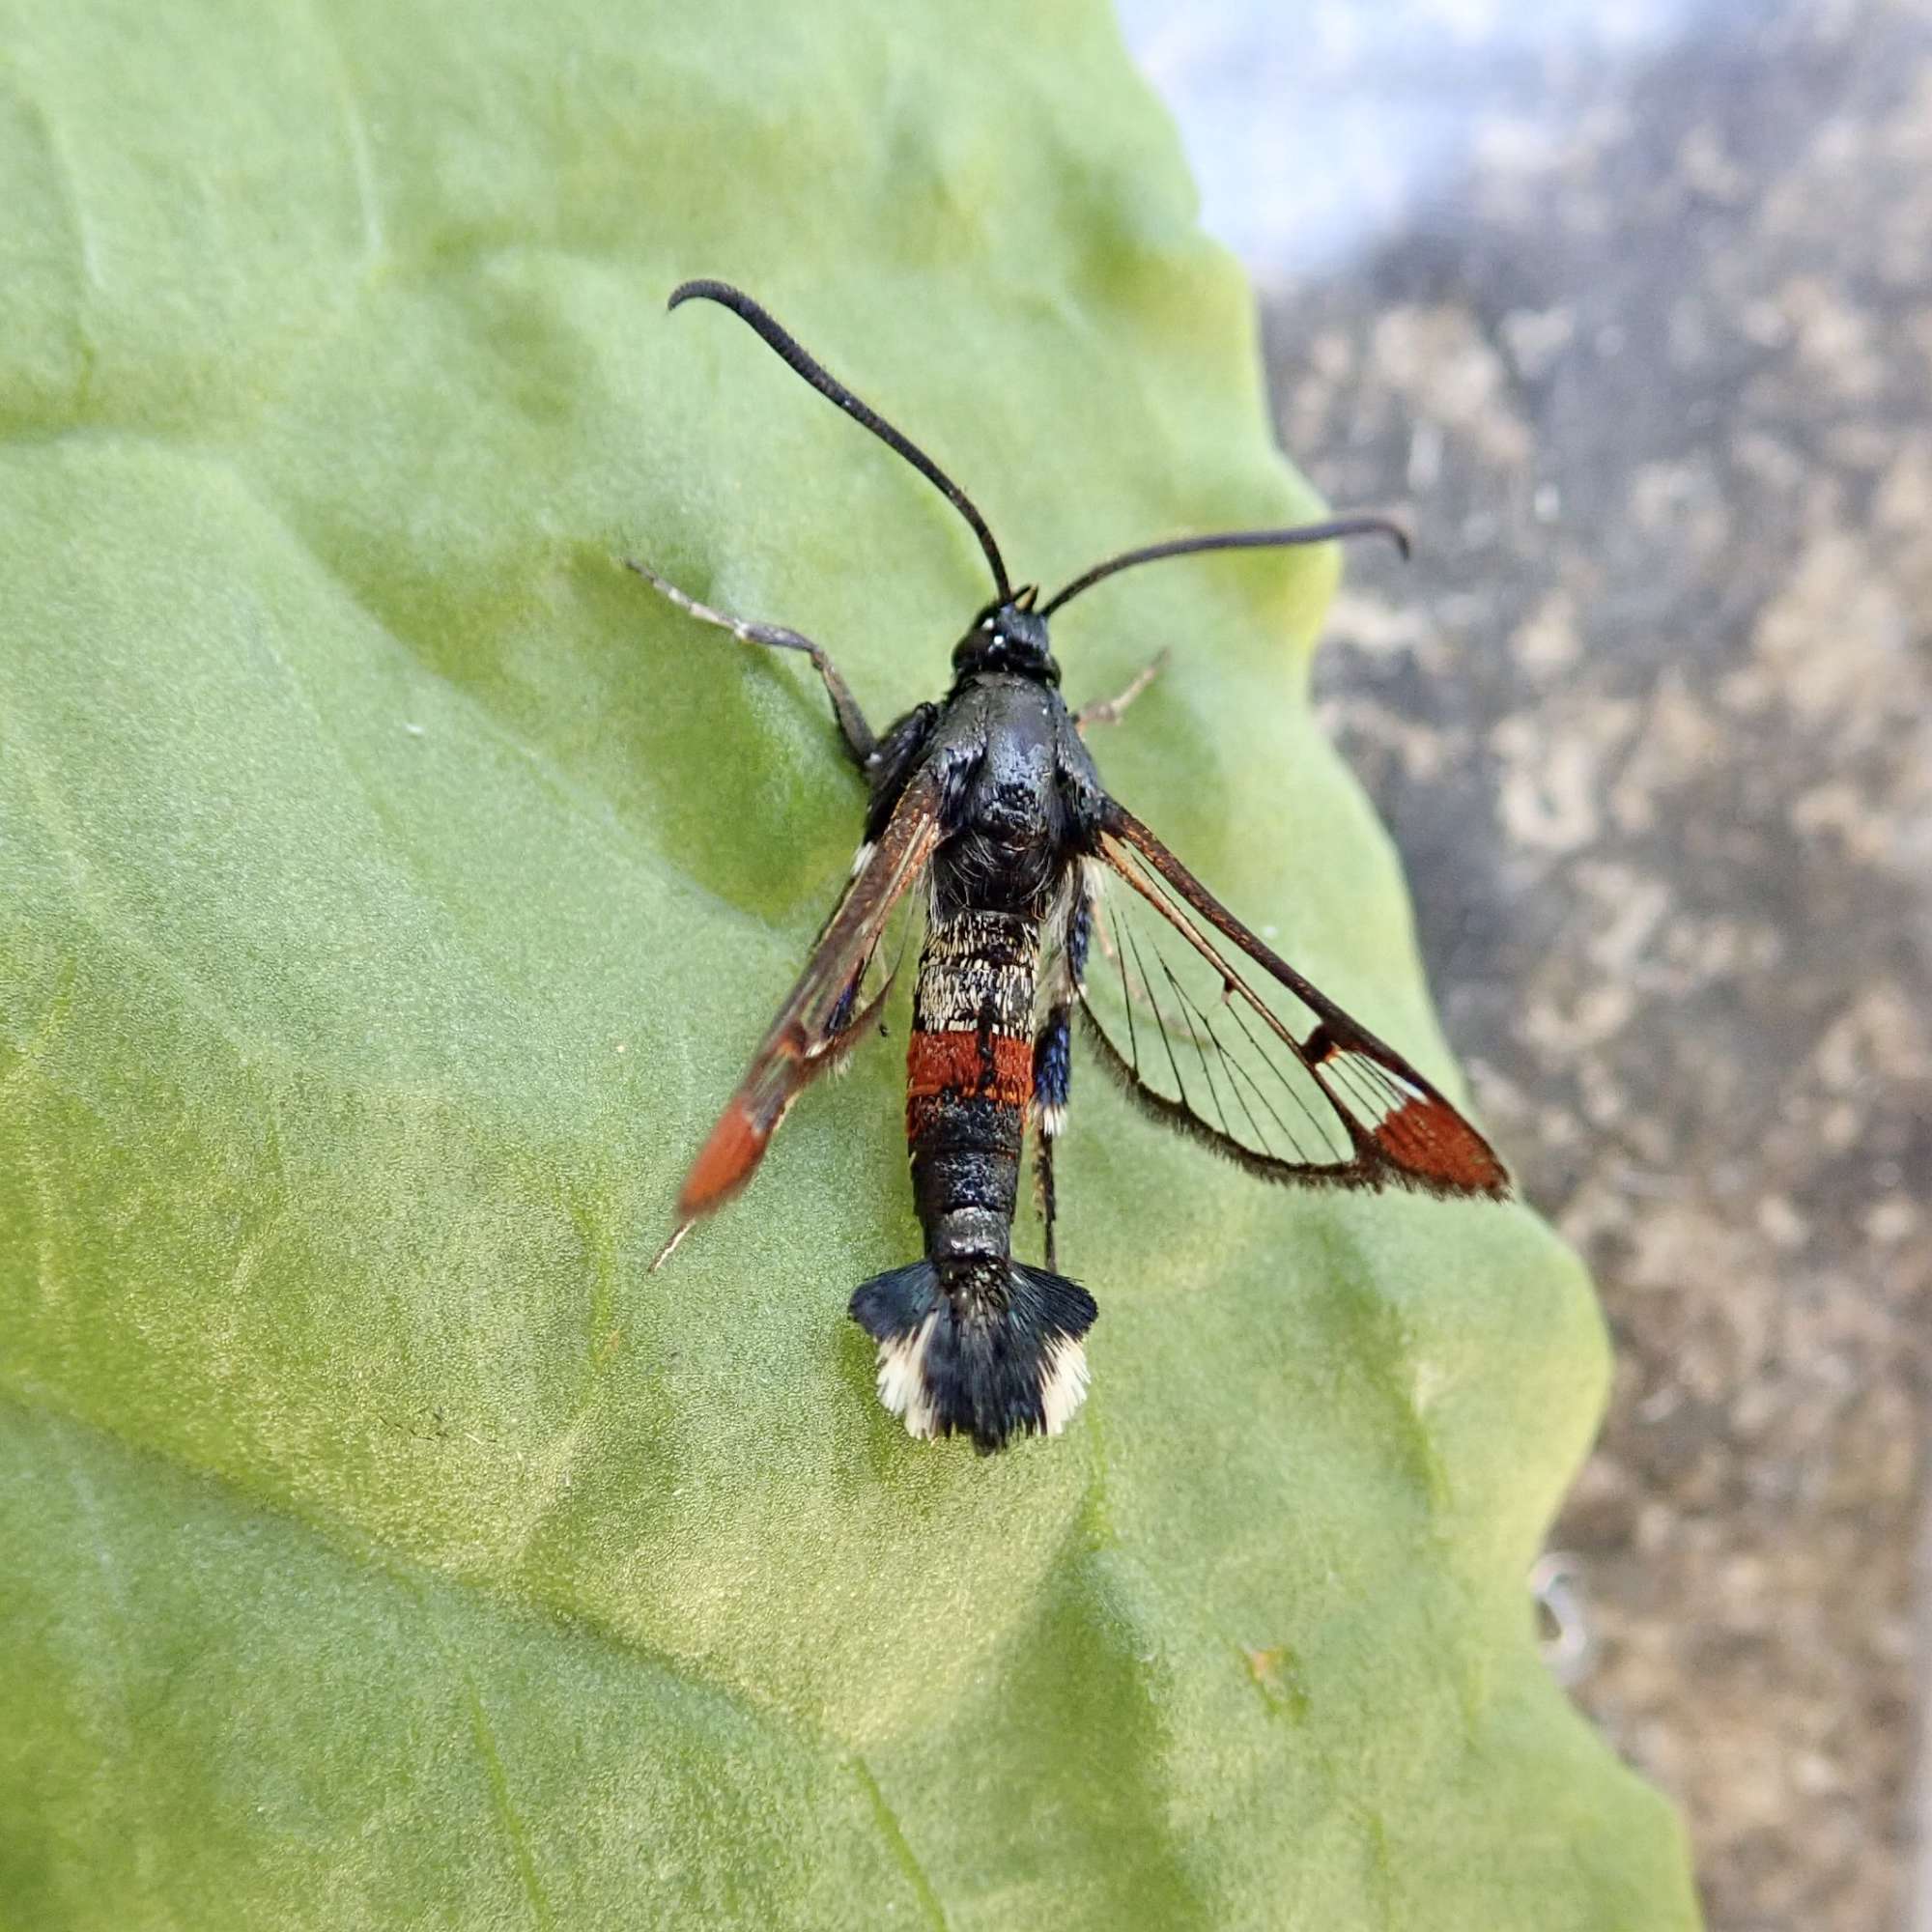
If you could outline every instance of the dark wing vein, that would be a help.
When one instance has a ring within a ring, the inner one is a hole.
[[[879,838],[844,889],[802,971],[686,1178],[677,1205],[680,1226],[712,1210],[746,1184],[785,1112],[809,1083],[831,1065],[883,1007],[891,980],[856,1013],[857,995],[893,912],[922,873],[939,836],[939,780],[928,766],[913,776]]]
[[[1211,1018],[1202,1011],[1162,955],[1161,960],[1164,974],[1177,1000],[1182,1009],[1201,1023],[1216,1050],[1216,1056],[1225,1062],[1227,1052],[1213,1034]],[[1223,1133],[1230,1130],[1213,1069],[1201,1030],[1190,1025],[1187,1035],[1194,1044]]]
[[[1133,950],[1135,965],[1140,974],[1141,981],[1152,1010],[1160,1039],[1182,1105],[1188,1105],[1185,1085],[1175,1055],[1168,1026],[1152,988],[1152,983],[1140,955],[1137,937],[1131,924],[1126,929],[1127,944]]]
[[[1405,1185],[1441,1194],[1506,1195],[1508,1177],[1483,1139],[1420,1073],[1316,988],[1223,907],[1136,818],[1109,801],[1097,854],[1131,892],[1107,911],[1119,983],[1117,998],[1108,974],[1080,991],[1084,1024],[1110,1071],[1143,1108],[1271,1179],[1341,1186]],[[1159,1032],[1163,1051],[1150,1057],[1140,1044],[1144,1021]],[[1179,956],[1161,943],[1156,920],[1186,942]],[[1190,1093],[1182,1059],[1200,1068]]]

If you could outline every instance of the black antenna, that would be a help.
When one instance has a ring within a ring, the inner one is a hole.
[[[793,370],[897,453],[935,485],[970,525],[991,568],[1002,606],[1011,600],[1011,588],[1000,551],[983,518],[962,490],[947,476],[934,461],[825,370],[759,303],[732,285],[705,278],[684,282],[672,294],[667,307],[672,311],[689,299],[701,298],[720,303],[742,318]]]
[[[1364,535],[1383,535],[1394,541],[1406,561],[1411,553],[1407,531],[1391,520],[1377,516],[1350,516],[1321,523],[1278,529],[1258,529],[1176,539],[1126,552],[1095,565],[1055,594],[1039,610],[1043,618],[1102,580],[1136,565],[1167,557],[1214,551],[1296,546]]]

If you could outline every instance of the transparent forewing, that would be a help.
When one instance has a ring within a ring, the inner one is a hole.
[[[1091,1040],[1108,1068],[1146,1111],[1239,1157],[1245,1165],[1346,1182],[1361,1159],[1348,1115],[1332,1101],[1293,1042],[1313,1033],[1319,1019],[1291,995],[1243,992],[1259,976],[1251,964],[1210,959],[1122,879],[1136,878],[1165,900],[1167,889],[1130,852],[1108,850],[1110,869],[1094,909],[1094,934],[1082,993],[1083,1015]],[[1183,906],[1174,917],[1192,919]]]
[[[916,954],[925,917],[924,866],[923,861],[901,880],[891,882],[894,894],[849,970],[841,991],[818,1019],[809,1010],[802,1018],[802,1060],[808,1078],[822,1070],[841,1070],[848,1055],[882,1031],[885,1003],[908,956]],[[847,900],[842,895],[814,943],[814,959],[830,936]],[[870,854],[861,850],[845,894],[853,892]]]
[[[1087,1032],[1102,1063],[1146,1113],[1199,1139],[1265,1179],[1315,1185],[1412,1187],[1435,1193],[1504,1194],[1508,1177],[1487,1143],[1411,1065],[1316,989],[1220,905],[1132,814],[1113,806],[1099,843],[1105,885],[1093,905],[1093,935],[1081,1001]]]
[[[939,836],[937,781],[928,770],[912,779],[876,844],[862,848],[847,885],[740,1084],[691,1168],[677,1202],[680,1227],[719,1207],[746,1183],[788,1108],[812,1078],[834,1066],[878,1019],[904,937],[893,917],[913,895]]]

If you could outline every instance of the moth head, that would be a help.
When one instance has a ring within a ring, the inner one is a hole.
[[[1003,671],[1037,678],[1058,687],[1062,671],[1051,654],[1046,618],[1036,608],[1037,586],[1026,585],[1003,600],[996,600],[982,609],[952,652],[952,667],[960,676]]]

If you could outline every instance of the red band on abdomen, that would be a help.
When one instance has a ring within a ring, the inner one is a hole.
[[[1033,1049],[1030,1041],[1002,1035],[983,1037],[975,1031],[913,1032],[908,1042],[908,1100],[951,1093],[958,1096],[991,1098],[1007,1106],[1025,1108],[1031,1096],[1033,1082]]]

